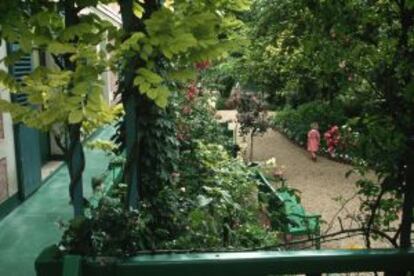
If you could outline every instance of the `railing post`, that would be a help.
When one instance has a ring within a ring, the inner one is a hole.
[[[82,260],[81,256],[77,255],[68,255],[64,257],[63,267],[63,271],[62,275],[65,276],[80,276],[82,275],[81,270],[81,264]]]
[[[127,196],[127,203],[128,209],[131,208],[136,209],[138,206],[138,159],[135,155],[137,151],[138,143],[137,133],[138,129],[137,123],[136,112],[137,99],[136,95],[131,94],[126,100],[126,102],[124,103],[126,115],[125,113],[126,145],[127,166],[125,169],[125,179],[128,185]]]
[[[409,137],[408,145],[406,169],[406,176],[405,183],[403,208],[401,230],[400,243],[400,247],[406,249],[411,248],[411,233],[413,216],[414,196],[414,134]]]

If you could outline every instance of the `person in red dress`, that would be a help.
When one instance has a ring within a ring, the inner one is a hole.
[[[314,161],[318,160],[317,159],[316,153],[318,152],[320,144],[320,139],[319,126],[317,122],[311,124],[311,128],[307,135],[307,150],[310,152],[312,160]]]

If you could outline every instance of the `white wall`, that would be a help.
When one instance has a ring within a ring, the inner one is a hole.
[[[87,14],[89,13],[93,13],[97,15],[101,18],[112,23],[116,28],[121,28],[122,24],[122,20],[119,11],[119,7],[115,3],[111,5],[100,5],[96,8],[90,8],[84,9],[81,13]],[[101,75],[104,84],[103,89],[103,95],[104,99],[108,104],[112,104],[114,100],[114,94],[117,89],[117,76],[113,71],[112,73],[108,67],[106,72]],[[110,57],[106,51],[106,47],[108,40],[106,39],[98,45],[97,50],[106,53],[108,60]]]
[[[18,190],[17,181],[16,163],[15,152],[14,137],[12,120],[10,114],[6,113],[3,113],[3,121],[4,135],[4,139],[0,139],[0,159],[6,158],[7,164],[7,179],[8,185],[7,198],[17,193]],[[6,56],[6,44],[3,40],[0,47],[0,60]],[[10,100],[10,93],[4,90],[0,89],[0,97],[3,99]],[[0,65],[0,69],[7,70],[7,67],[2,62]],[[5,200],[6,199],[0,199],[0,203]]]

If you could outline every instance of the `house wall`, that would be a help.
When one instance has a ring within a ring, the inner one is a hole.
[[[107,5],[99,5],[95,8],[86,9],[83,13],[93,13],[97,15],[101,18],[110,22],[116,27],[121,28],[122,24],[122,19],[121,19],[119,6],[116,4],[111,4]],[[103,95],[105,100],[108,104],[113,104],[114,98],[115,100],[114,94],[117,89],[117,82],[118,78],[117,75],[109,69],[101,75],[102,79],[104,83],[103,91]],[[109,60],[110,56],[106,51],[106,47],[109,40],[105,40],[100,43],[97,50],[102,51],[107,54],[107,57]]]
[[[14,138],[12,118],[9,113],[0,113],[0,204],[2,203],[14,195],[16,195],[18,191],[16,166],[15,151]],[[6,43],[2,42],[0,48],[0,60],[5,57],[7,53],[6,48]],[[0,98],[10,101],[10,94],[8,91],[0,89]],[[0,69],[7,70],[7,68],[2,62],[0,65]]]

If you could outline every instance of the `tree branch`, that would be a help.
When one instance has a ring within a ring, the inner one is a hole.
[[[383,197],[385,193],[385,189],[381,188],[380,194],[377,197],[374,204],[371,209],[371,214],[366,228],[365,239],[367,248],[371,248],[371,242],[370,240],[371,232],[375,217],[377,211],[380,205],[382,198]]]
[[[358,192],[351,197],[345,201],[332,218],[328,225],[328,226],[324,232],[324,234],[326,234],[330,231],[333,226],[335,220],[338,216],[345,208],[348,203],[354,199],[355,199],[358,194]]]

